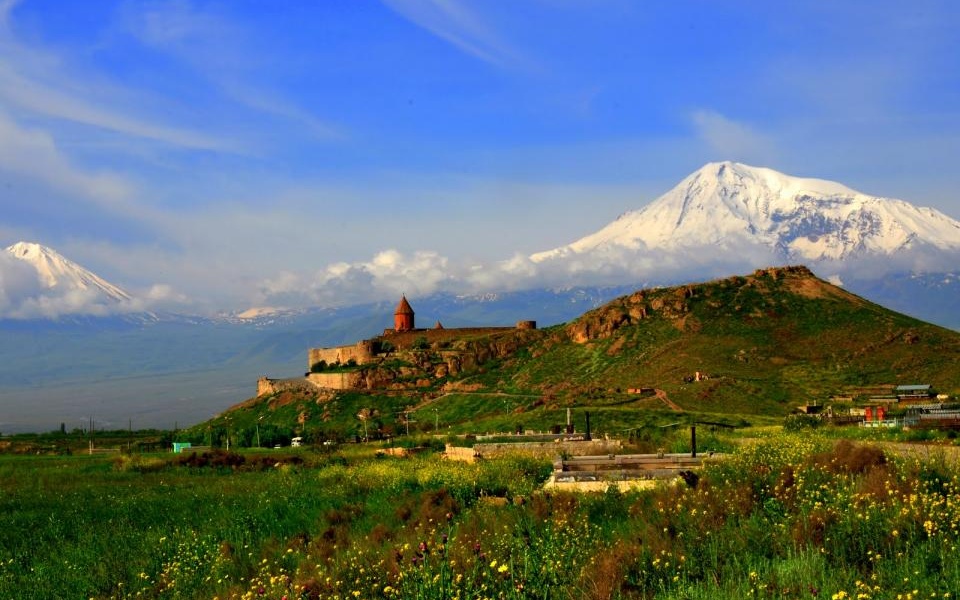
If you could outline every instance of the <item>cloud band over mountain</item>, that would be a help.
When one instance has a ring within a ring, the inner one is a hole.
[[[314,272],[287,270],[260,279],[250,297],[251,305],[291,308],[341,306],[397,297],[400,293],[421,296],[440,291],[468,294],[485,292],[606,285],[670,284],[743,272],[767,266],[804,263],[822,275],[840,281],[851,278],[878,279],[892,273],[947,272],[955,266],[960,252],[960,223],[933,209],[917,208],[903,201],[866,195],[835,182],[793,177],[768,169],[726,162],[707,164],[645,207],[625,213],[611,224],[568,245],[528,256],[520,253],[494,263],[459,262],[432,251],[380,250],[368,260],[332,263]],[[7,256],[0,264],[0,315],[9,318],[52,318],[73,314],[104,315],[148,310],[185,303],[186,298],[164,285],[157,285],[133,296],[50,250],[32,244],[9,247]],[[32,273],[18,257],[35,266]]]

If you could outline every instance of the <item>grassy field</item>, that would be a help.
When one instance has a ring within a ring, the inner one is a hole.
[[[951,598],[960,588],[960,476],[956,462],[942,453],[904,457],[875,446],[832,440],[815,433],[792,434],[759,432],[728,458],[705,467],[695,488],[673,482],[646,491],[581,494],[538,491],[550,465],[519,457],[471,464],[444,461],[432,452],[403,458],[378,455],[374,445],[349,446],[333,451],[253,451],[204,455],[0,456],[0,598],[573,598]]]

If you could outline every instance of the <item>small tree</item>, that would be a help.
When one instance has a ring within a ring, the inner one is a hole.
[[[376,415],[374,410],[369,408],[363,408],[358,412],[357,416],[361,421],[363,426],[364,434],[364,441],[369,440],[368,436],[367,421]]]
[[[425,336],[419,336],[414,340],[413,345],[414,350],[424,350],[429,348],[429,342]]]

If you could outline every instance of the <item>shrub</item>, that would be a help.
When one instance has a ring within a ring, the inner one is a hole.
[[[122,455],[113,460],[113,465],[115,470],[123,472],[131,472],[147,473],[156,472],[164,469],[169,466],[169,462],[165,459],[159,458],[148,458],[141,455]]]
[[[785,417],[783,426],[785,431],[793,432],[808,429],[816,429],[822,424],[822,420],[816,416],[803,414],[792,414]]]

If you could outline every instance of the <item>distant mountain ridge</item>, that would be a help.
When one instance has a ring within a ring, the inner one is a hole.
[[[931,251],[952,254],[960,253],[960,223],[933,208],[918,208],[904,201],[864,194],[839,183],[819,179],[792,177],[767,168],[759,168],[729,161],[708,164],[687,177],[671,190],[641,209],[627,212],[605,227],[566,246],[531,255],[534,262],[617,249],[675,251],[709,248],[723,250],[753,247],[764,250],[783,262],[823,263],[873,257],[888,257],[910,251]]]

